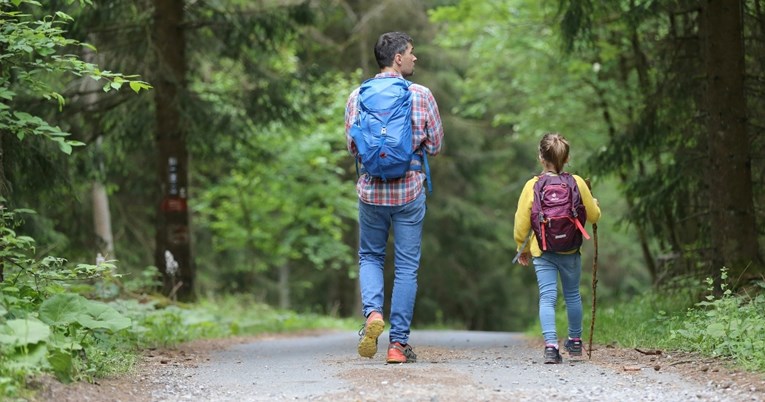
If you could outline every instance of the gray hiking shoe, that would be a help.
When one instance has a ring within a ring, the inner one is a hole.
[[[558,364],[562,363],[563,359],[559,352],[558,348],[550,346],[546,346],[544,352],[544,364]]]
[[[569,339],[565,342],[564,347],[570,356],[582,356],[582,352],[583,348],[581,338],[572,338],[574,339]]]

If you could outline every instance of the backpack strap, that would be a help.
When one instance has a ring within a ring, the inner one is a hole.
[[[546,173],[542,173],[536,176],[538,181],[534,185],[534,200],[541,200],[542,195],[542,191],[546,183],[546,180],[548,176]],[[546,238],[546,232],[545,228],[546,220],[544,215],[540,209],[539,214],[540,239],[537,239],[537,242],[541,240],[542,244],[541,246],[542,251],[547,251]],[[532,230],[533,232],[533,225]]]
[[[545,226],[546,228],[545,222],[542,222],[540,225],[541,234],[542,242],[542,250],[545,251],[547,250],[546,237],[546,233]]]
[[[411,170],[420,171],[424,172],[426,176],[427,188],[429,193],[432,193],[432,183],[429,165],[428,162],[427,153],[422,147],[418,148],[422,151],[422,155],[415,152],[414,156],[421,159],[421,166],[414,166],[409,169]]]
[[[580,231],[585,239],[589,240],[590,237],[586,230],[578,218],[578,216],[575,206],[571,213],[573,217],[569,217],[576,226]],[[576,188],[579,194],[578,185],[575,178],[570,173],[566,172],[562,172],[561,175],[567,182],[572,188]],[[579,202],[581,202],[581,195],[579,195]]]
[[[568,218],[570,219],[574,222],[577,227],[581,232],[584,238],[588,240],[590,239],[590,237],[581,223],[578,218],[574,217],[575,218]]]

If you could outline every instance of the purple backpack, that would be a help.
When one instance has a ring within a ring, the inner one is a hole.
[[[586,239],[590,238],[584,227],[586,220],[586,213],[576,181],[571,174],[564,172],[559,175],[540,175],[534,186],[534,197],[531,212],[531,224],[539,245],[542,251],[562,252],[574,250],[580,247],[583,241],[582,236]]]

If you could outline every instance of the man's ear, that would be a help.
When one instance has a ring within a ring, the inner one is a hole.
[[[398,53],[394,56],[394,62],[397,64],[402,64],[402,55]]]

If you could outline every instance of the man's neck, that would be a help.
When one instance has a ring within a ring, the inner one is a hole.
[[[380,73],[395,73],[401,75],[401,72],[396,69],[397,68],[391,67],[385,67],[380,70]]]

